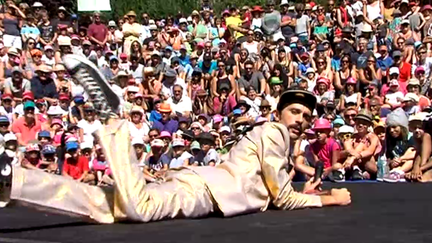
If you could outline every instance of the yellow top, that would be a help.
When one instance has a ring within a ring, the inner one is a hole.
[[[226,24],[230,31],[231,35],[236,37],[235,38],[237,39],[245,35],[241,33],[233,30],[230,28],[229,27],[232,25],[236,26],[240,26],[242,25],[242,21],[240,17],[239,16],[231,17],[233,16],[226,18]]]

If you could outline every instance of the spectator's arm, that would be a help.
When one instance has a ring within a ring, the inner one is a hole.
[[[218,92],[217,91],[217,84],[218,80],[215,76],[212,80],[211,84],[211,88],[212,96],[214,97],[218,97],[220,96]]]
[[[79,128],[78,132],[79,130],[79,141],[81,142],[85,140],[83,138],[84,134],[83,129],[81,128]]]
[[[231,92],[228,94],[231,96],[235,96],[237,88],[237,83],[236,85],[235,79],[233,75],[229,75],[229,78],[231,86]]]
[[[359,153],[360,158],[364,158],[372,156],[374,154],[377,147],[379,143],[379,141],[378,137],[374,134],[369,134],[370,146],[366,149],[363,151]]]
[[[315,171],[314,167],[308,166],[304,163],[305,161],[305,159],[304,152],[299,151],[299,153],[294,159],[294,167],[296,170],[297,171],[311,177],[314,175]],[[297,140],[295,144],[295,146],[296,146],[300,147],[301,141],[302,140]],[[299,150],[301,149],[299,148],[298,148]]]

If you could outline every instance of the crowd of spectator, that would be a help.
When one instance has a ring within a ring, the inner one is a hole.
[[[341,0],[339,7],[331,0],[322,6],[310,0],[296,4],[269,0],[265,6],[230,6],[220,14],[214,11],[211,2],[203,0],[201,9],[176,17],[154,19],[148,14],[131,11],[117,20],[103,20],[100,13],[94,12],[91,25],[80,25],[80,16],[63,7],[59,7],[57,13],[48,13],[40,2],[16,4],[10,0],[1,6],[0,75],[1,104],[0,109],[0,133],[7,154],[14,158],[14,165],[65,175],[86,183],[111,186],[114,182],[103,151],[93,134],[103,125],[79,82],[71,78],[62,62],[62,57],[67,54],[82,55],[96,64],[122,102],[120,117],[129,121],[131,142],[145,177],[149,182],[158,180],[166,170],[183,166],[213,166],[223,163],[223,157],[250,128],[265,122],[278,122],[277,103],[283,91],[293,87],[314,92],[318,101],[311,120],[312,128],[304,131],[299,141],[292,141],[292,175],[295,180],[304,180],[314,175],[316,161],[324,162],[324,177],[333,181],[375,179],[391,182],[432,180],[427,158],[420,156],[426,135],[422,124],[431,110],[432,26],[432,7],[417,0]]]

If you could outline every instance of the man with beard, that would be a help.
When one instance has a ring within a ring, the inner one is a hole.
[[[12,200],[24,201],[35,206],[52,208],[70,213],[88,217],[101,223],[112,223],[119,220],[146,222],[174,218],[194,218],[207,216],[213,213],[219,213],[226,217],[255,212],[265,211],[270,207],[286,210],[333,205],[348,205],[351,201],[350,193],[345,189],[334,189],[324,195],[314,195],[296,192],[291,185],[291,179],[287,171],[289,160],[291,142],[299,138],[303,130],[310,125],[313,110],[316,105],[316,97],[311,93],[306,91],[290,90],[281,95],[276,114],[280,117],[280,123],[268,122],[255,126],[240,139],[236,143],[222,163],[214,167],[184,167],[161,174],[158,182],[147,186],[129,142],[128,122],[114,118],[108,119],[108,113],[118,110],[118,103],[112,100],[115,95],[101,75],[97,73],[96,68],[87,60],[74,56],[69,56],[64,61],[77,80],[82,80],[84,87],[92,86],[88,90],[90,97],[100,96],[92,101],[99,107],[107,108],[99,115],[106,119],[108,125],[99,131],[100,142],[110,166],[115,183],[115,198],[106,190],[45,173],[14,167],[12,173],[8,161],[0,161],[0,170],[4,171],[0,178],[1,192],[5,194],[9,192]],[[304,192],[312,191],[320,184],[320,180],[305,183]],[[81,76],[90,74],[91,80],[85,81]],[[125,156],[126,151],[131,151],[131,157]]]

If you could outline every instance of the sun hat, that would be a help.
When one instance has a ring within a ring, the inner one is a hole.
[[[26,151],[24,152],[31,152],[35,151],[39,152],[40,150],[40,148],[38,144],[36,143],[31,143],[26,146]]]
[[[171,140],[172,136],[168,131],[162,131],[159,136],[158,138],[162,139],[163,138],[170,138]]]
[[[166,113],[171,113],[172,111],[170,104],[166,103],[162,103],[159,108],[159,112]]]
[[[338,133],[339,134],[349,133],[353,134],[354,132],[354,128],[352,126],[344,125],[340,127]]]
[[[193,141],[190,146],[190,149],[193,150],[199,150],[201,149],[200,144],[198,141]]]

